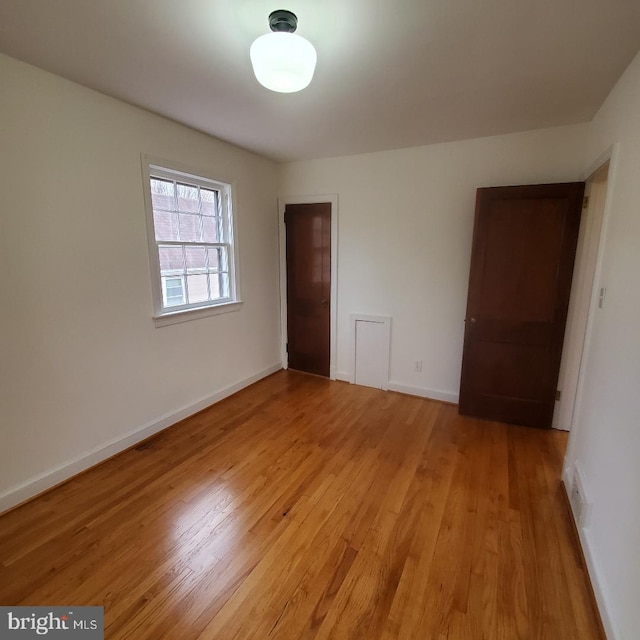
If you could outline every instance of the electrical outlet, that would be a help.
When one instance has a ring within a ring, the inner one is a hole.
[[[423,366],[423,361],[421,360],[417,361],[415,361],[414,366],[414,371],[421,374]]]
[[[574,479],[572,489],[570,496],[570,501],[576,523],[580,528],[581,524],[583,505],[583,499],[574,475]]]
[[[601,287],[599,293],[598,306],[601,310],[602,309],[604,305],[606,294],[606,287]]]

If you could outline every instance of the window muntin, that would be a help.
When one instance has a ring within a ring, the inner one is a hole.
[[[156,315],[165,315],[181,311],[211,307],[235,301],[233,228],[231,214],[230,185],[153,165],[149,165],[148,191],[151,211],[153,231],[153,248],[156,260],[158,282],[154,283],[155,290],[161,295],[156,295]]]

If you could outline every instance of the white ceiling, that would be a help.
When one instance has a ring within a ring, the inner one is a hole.
[[[640,0],[305,0],[0,0],[0,51],[279,161],[350,154],[434,143],[585,121],[592,117],[640,46]],[[248,51],[252,40],[268,31],[267,16],[273,9],[291,9],[299,18],[298,33],[312,41],[318,52],[317,72],[310,87],[298,94],[275,94],[261,87],[253,78]]]

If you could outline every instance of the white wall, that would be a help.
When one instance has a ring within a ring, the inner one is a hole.
[[[2,276],[0,314],[0,510],[20,501],[194,409],[212,401],[231,386],[263,374],[279,364],[279,306],[276,165],[257,156],[12,59],[0,55],[0,136],[2,152],[0,159],[0,272]],[[240,311],[155,329],[153,320],[140,158],[142,152],[235,180],[243,307]],[[146,427],[139,435],[124,437]]]
[[[279,191],[282,197],[337,193],[339,198],[338,263],[338,377],[348,378],[350,363],[349,315],[355,313],[392,316],[390,388],[457,402],[476,189],[485,186],[570,181],[579,179],[583,170],[586,124],[531,132],[355,156],[289,163],[281,167]],[[423,360],[422,373],[414,372],[414,362]]]
[[[577,462],[592,509],[589,526],[580,532],[611,640],[640,638],[640,432],[640,285],[640,54],[634,60],[612,92],[589,128],[588,157],[594,161],[609,145],[618,144],[609,176],[605,235],[601,251],[601,270],[596,276],[595,290],[607,287],[604,308],[594,310],[589,330],[583,381],[565,467],[565,479],[570,482]]]

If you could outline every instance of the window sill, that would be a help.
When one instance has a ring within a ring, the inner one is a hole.
[[[199,319],[231,312],[239,311],[242,306],[242,301],[235,301],[213,306],[194,309],[190,309],[173,312],[165,313],[161,315],[154,316],[153,320],[156,328]]]

